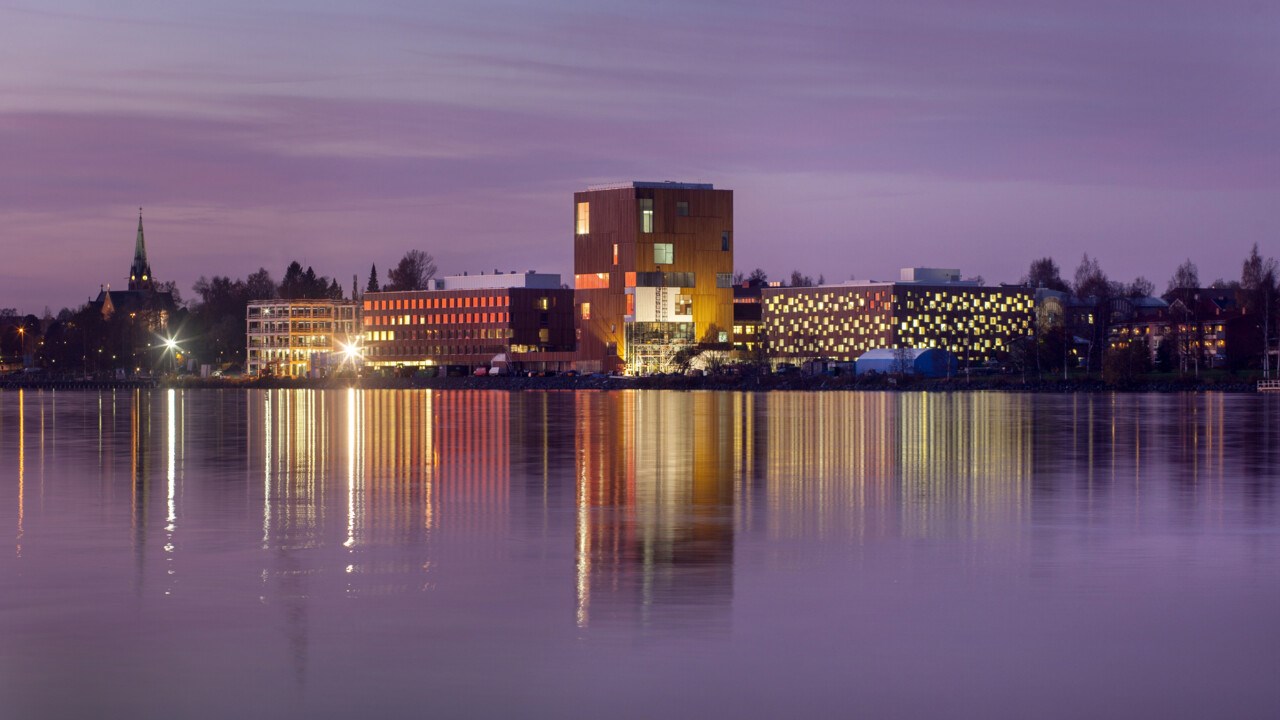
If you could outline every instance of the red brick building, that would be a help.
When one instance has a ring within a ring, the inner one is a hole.
[[[403,369],[432,367],[466,371],[498,365],[514,371],[570,369],[575,356],[575,334],[572,290],[560,288],[560,275],[525,273],[444,277],[434,290],[367,293],[362,300],[363,355],[366,366]]]

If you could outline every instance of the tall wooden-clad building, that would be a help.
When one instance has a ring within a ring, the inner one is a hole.
[[[733,199],[731,190],[717,190],[710,184],[666,182],[634,182],[618,185],[595,187],[575,194],[575,304],[579,341],[579,366],[585,370],[644,372],[662,371],[680,348],[696,343],[730,344],[733,340]]]

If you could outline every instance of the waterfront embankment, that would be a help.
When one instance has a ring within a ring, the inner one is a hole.
[[[0,390],[41,389],[93,391],[158,387],[192,389],[341,389],[350,387],[377,389],[500,390],[509,391],[540,390],[562,391],[643,389],[660,390],[766,392],[771,391],[867,391],[1083,393],[1131,392],[1146,393],[1189,392],[1256,393],[1256,378],[1226,375],[1207,377],[1154,376],[1123,383],[1108,383],[1096,376],[1068,378],[1001,375],[939,379],[871,377],[763,373],[742,375],[716,374],[696,377],[672,375],[641,377],[625,377],[597,375],[514,376],[317,378],[209,378],[181,377],[156,380],[103,381],[85,380],[61,380],[33,377],[0,379]]]

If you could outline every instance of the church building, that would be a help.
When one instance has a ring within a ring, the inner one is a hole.
[[[172,293],[156,282],[147,258],[141,209],[140,207],[134,253],[126,290],[111,290],[109,284],[101,288],[98,297],[89,304],[107,320],[125,313],[135,325],[140,325],[152,333],[162,333],[167,330],[169,315],[177,308]]]

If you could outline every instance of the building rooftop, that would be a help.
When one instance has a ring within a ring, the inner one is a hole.
[[[524,273],[504,273],[496,271],[492,274],[469,274],[449,276],[434,279],[433,290],[472,290],[521,288],[544,289],[557,289],[561,287],[561,275],[553,273],[538,273],[531,270]]]
[[[631,182],[610,183],[598,185],[588,186],[587,191],[595,191],[625,189],[670,189],[693,190],[715,190],[712,183],[690,183],[674,181],[629,181]]]

